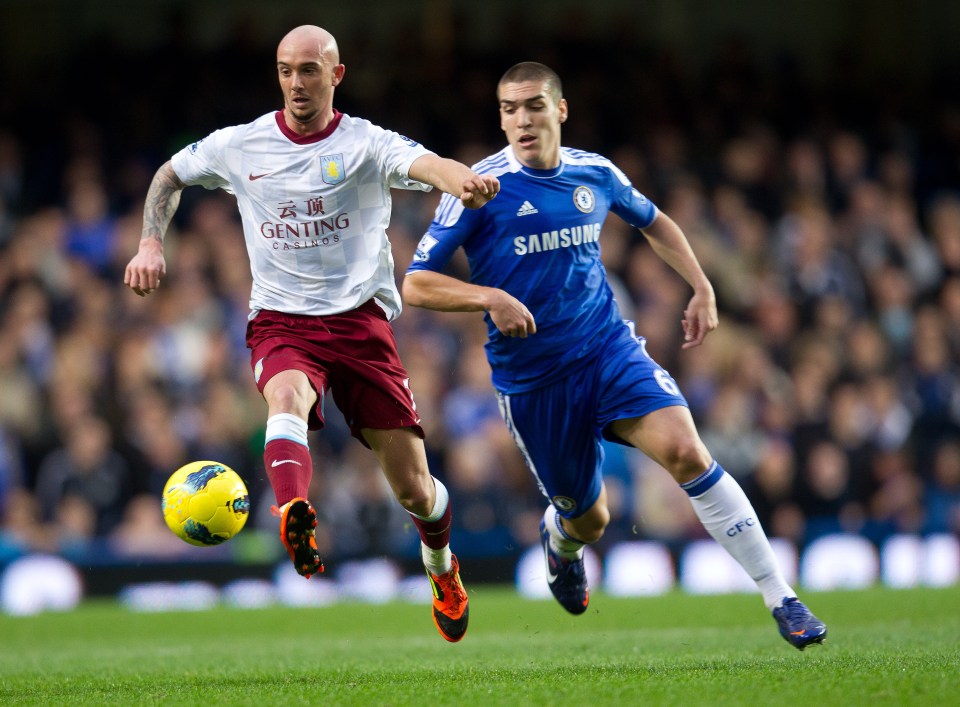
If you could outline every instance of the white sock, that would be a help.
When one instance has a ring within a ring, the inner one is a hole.
[[[452,554],[449,544],[439,549],[433,549],[421,542],[421,554],[422,560],[426,569],[435,575],[441,575],[450,571],[452,567]]]
[[[425,568],[436,576],[449,572],[452,567],[452,555],[449,544],[439,549],[432,549],[421,541],[421,555]],[[436,493],[435,503],[429,515],[425,517],[415,516],[430,523],[441,519],[446,511],[449,500],[449,494],[444,484],[439,480],[434,478]]]
[[[715,461],[704,474],[680,486],[689,494],[695,512],[705,528],[716,541],[720,543],[758,585],[768,610],[780,606],[784,598],[797,596],[783,576],[769,542],[746,495],[736,480]]]
[[[544,521],[549,537],[549,543],[552,550],[561,557],[569,559],[574,559],[582,556],[584,543],[571,537],[563,528],[561,524],[561,517],[554,506],[549,504],[544,514]]]
[[[279,413],[269,417],[266,422],[265,437],[265,443],[275,439],[287,439],[308,447],[308,423],[295,415],[288,413]]]

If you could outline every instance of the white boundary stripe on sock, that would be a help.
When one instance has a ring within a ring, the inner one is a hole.
[[[435,477],[432,477],[435,485],[436,493],[435,502],[429,515],[425,517],[410,513],[415,517],[426,522],[433,522],[438,520],[442,517],[446,510],[449,502],[449,494],[447,489],[441,481]]]
[[[285,439],[308,447],[307,433],[308,426],[306,421],[290,413],[279,413],[268,417],[265,434],[265,444],[278,439]]]

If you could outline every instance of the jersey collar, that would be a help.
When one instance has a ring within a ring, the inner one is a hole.
[[[279,128],[283,135],[296,144],[311,144],[322,140],[326,138],[336,130],[343,115],[342,113],[334,109],[334,117],[324,129],[315,133],[304,135],[299,135],[291,130],[285,122],[282,110],[277,111],[275,115],[276,121]]]
[[[529,176],[540,179],[549,179],[560,175],[564,169],[565,163],[563,151],[560,152],[560,163],[556,168],[546,169],[536,169],[524,165],[517,159],[512,146],[508,145],[507,148],[508,159],[513,165],[515,170],[523,173]]]

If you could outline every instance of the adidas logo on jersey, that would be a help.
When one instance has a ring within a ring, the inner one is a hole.
[[[516,215],[519,216],[529,215],[538,213],[538,209],[532,205],[529,201],[524,201],[518,210]]]

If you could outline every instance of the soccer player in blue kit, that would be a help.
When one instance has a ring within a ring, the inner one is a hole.
[[[498,82],[499,111],[508,146],[474,166],[475,172],[499,177],[500,197],[475,210],[465,210],[457,199],[444,195],[403,281],[402,292],[407,304],[443,311],[484,311],[488,327],[487,353],[502,415],[549,503],[540,526],[550,589],[568,613],[583,614],[589,600],[582,548],[600,539],[610,519],[602,473],[602,438],[636,447],[666,469],[684,489],[704,527],[754,579],[784,638],[799,650],[825,639],[827,627],[806,608],[786,581],[751,504],[736,480],[714,459],[700,439],[686,401],[672,377],[649,356],[632,323],[622,319],[601,263],[599,237],[608,212],[613,212],[641,231],[655,252],[690,284],[694,292],[683,314],[684,349],[698,346],[719,323],[713,289],[679,226],[633,187],[624,173],[603,156],[561,146],[561,127],[569,115],[559,76],[546,65],[528,61],[511,67]],[[458,247],[463,247],[470,269],[470,283],[442,273]]]

